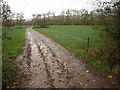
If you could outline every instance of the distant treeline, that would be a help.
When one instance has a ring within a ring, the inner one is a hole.
[[[95,12],[96,11],[91,11],[89,14],[88,11],[84,9],[80,10],[78,10],[74,9],[76,10],[68,9],[65,11],[61,11],[61,14],[56,16],[54,12],[49,12],[45,14],[35,14],[31,15],[33,16],[32,20],[32,24],[35,26],[36,26],[40,27],[38,26],[51,25],[89,25],[93,24],[93,15]]]

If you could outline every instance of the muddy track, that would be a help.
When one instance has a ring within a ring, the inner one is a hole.
[[[82,61],[77,58],[62,47],[57,43],[51,40],[45,36],[35,31],[31,28],[28,28],[26,32],[26,45],[25,45],[23,54],[17,57],[16,62],[19,68],[19,77],[21,77],[21,79],[18,79],[21,84],[19,87],[24,88],[112,88],[117,87],[116,84],[116,82],[112,79],[107,78],[107,76],[106,76],[94,69],[92,69],[86,64]]]

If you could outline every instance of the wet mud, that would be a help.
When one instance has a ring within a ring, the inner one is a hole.
[[[28,28],[26,31],[26,43],[25,45],[23,54],[19,55],[16,60],[16,64],[17,64],[19,68],[19,73],[18,71],[19,76],[18,77],[19,83],[21,83],[20,88],[117,88],[116,83],[113,79],[109,79],[106,75],[104,75],[100,72],[95,69],[91,69],[91,67],[83,62],[83,61],[77,58],[57,43],[53,41],[47,37],[35,31],[31,28]]]

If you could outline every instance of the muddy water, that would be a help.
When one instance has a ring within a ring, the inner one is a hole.
[[[116,87],[114,80],[107,78],[106,76],[94,69],[92,69],[86,64],[71,54],[65,49],[55,42],[51,40],[45,36],[35,31],[31,28],[28,28],[26,34],[26,44],[24,48],[24,53],[17,58],[16,61],[20,70],[19,74],[22,76],[21,82],[21,86],[19,87],[34,88],[107,88]]]

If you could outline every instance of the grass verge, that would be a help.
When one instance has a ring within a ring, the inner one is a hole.
[[[25,42],[25,31],[26,27],[19,28],[15,27],[13,27],[10,29],[12,30],[7,33],[7,37],[11,38],[9,39],[4,38],[2,42],[2,54],[3,54],[2,58],[3,66],[2,65],[3,73],[3,79],[2,77],[3,84],[3,88],[14,87],[15,76],[17,71],[15,70],[17,69],[15,65],[13,60],[15,59],[17,55],[21,53]],[[3,34],[5,30],[4,29],[3,27]]]

